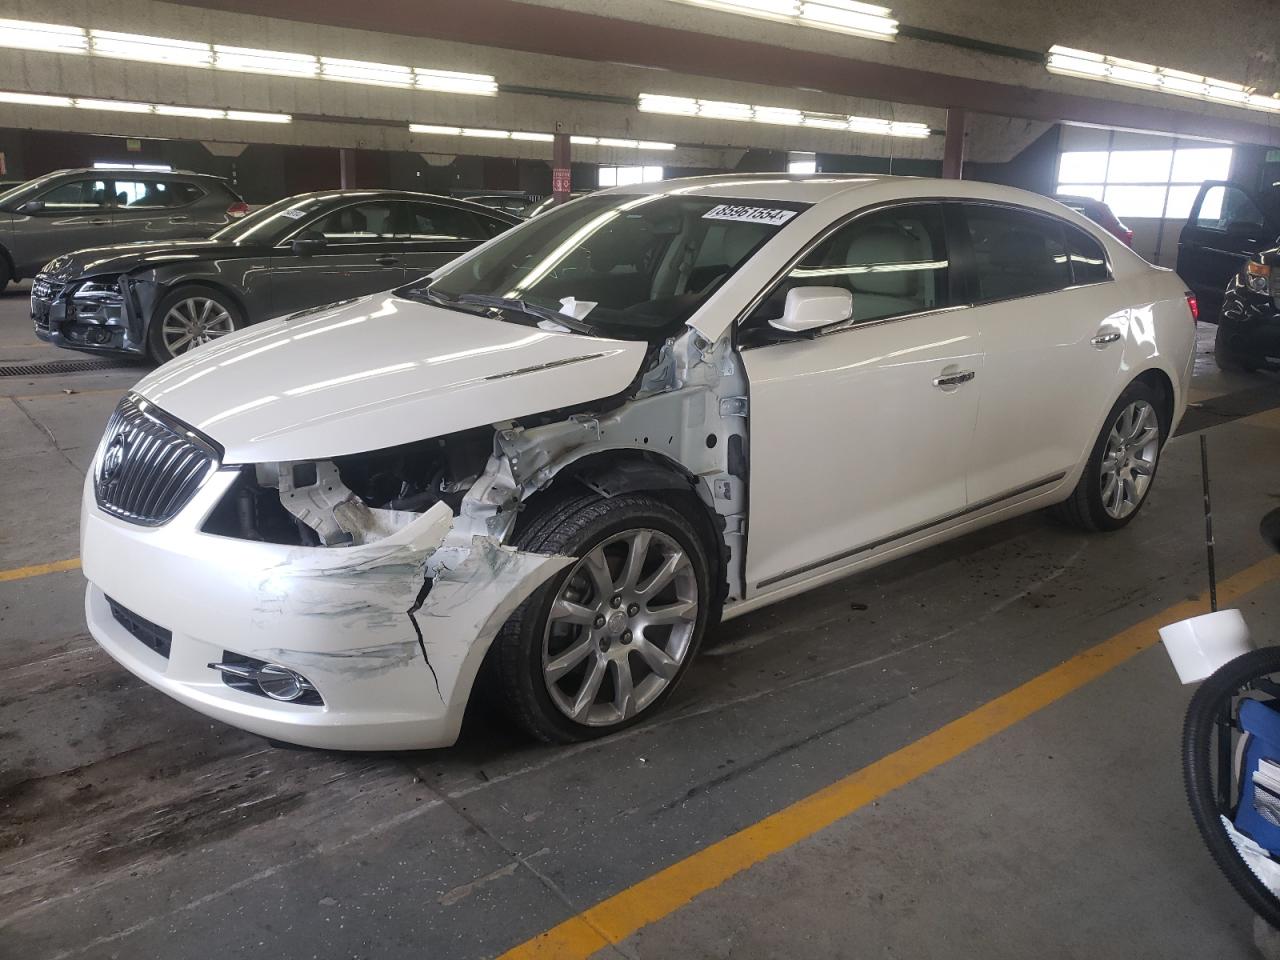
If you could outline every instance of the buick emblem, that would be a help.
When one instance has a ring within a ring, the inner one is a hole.
[[[123,435],[117,434],[110,442],[104,452],[100,473],[101,480],[105,484],[111,483],[116,477],[120,470],[124,457],[126,442]]]

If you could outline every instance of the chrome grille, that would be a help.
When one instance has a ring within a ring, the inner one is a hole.
[[[33,322],[37,330],[46,331],[50,330],[49,311],[50,305],[64,289],[65,284],[50,279],[44,275],[38,275],[33,282],[31,292],[31,314]]]
[[[94,485],[98,505],[105,511],[130,522],[147,525],[159,525],[168,521],[187,504],[210,474],[218,468],[221,454],[216,445],[138,396],[128,395],[120,403],[109,422],[99,450],[95,468]]]

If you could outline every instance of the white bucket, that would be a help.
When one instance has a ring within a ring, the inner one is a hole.
[[[1199,682],[1230,661],[1252,649],[1248,627],[1238,609],[1228,609],[1197,616],[1159,628],[1159,633],[1181,682],[1187,684]]]

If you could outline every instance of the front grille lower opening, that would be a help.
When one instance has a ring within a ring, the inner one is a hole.
[[[108,596],[107,601],[114,619],[133,636],[147,647],[167,660],[170,656],[172,640],[172,632],[138,615]]]

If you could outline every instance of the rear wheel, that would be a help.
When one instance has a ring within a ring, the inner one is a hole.
[[[1155,475],[1162,446],[1169,430],[1162,397],[1153,387],[1141,381],[1135,381],[1126,388],[1109,413],[1075,489],[1070,497],[1055,508],[1056,514],[1068,523],[1090,531],[1112,531],[1126,526],[1138,513],[1145,501]]]
[[[189,285],[177,289],[164,298],[156,310],[147,335],[151,354],[157,363],[164,363],[196,347],[224,336],[244,326],[243,319],[238,308],[225,294],[208,287]]]
[[[625,728],[652,714],[674,689],[692,662],[706,627],[711,600],[710,569],[706,548],[689,519],[666,503],[642,494],[623,494],[607,500],[595,495],[564,499],[541,511],[516,538],[518,548],[577,557],[573,564],[538,590],[516,611],[495,640],[496,665],[505,701],[516,720],[536,737],[553,743],[589,739]]]

